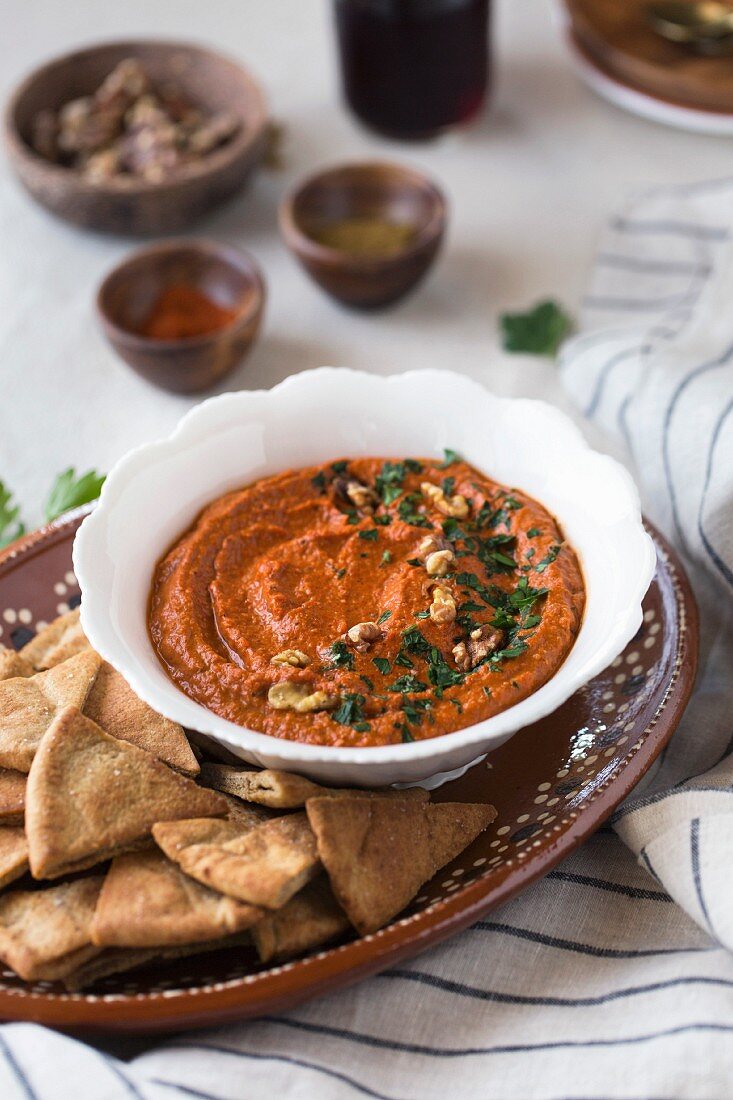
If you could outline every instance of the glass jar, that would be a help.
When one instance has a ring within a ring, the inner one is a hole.
[[[489,76],[489,44],[490,0],[334,0],[344,94],[352,110],[365,124],[386,135],[401,139],[425,139],[474,118],[484,104]]]

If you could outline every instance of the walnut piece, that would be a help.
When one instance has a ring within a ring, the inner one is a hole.
[[[306,713],[330,709],[337,705],[338,698],[320,690],[311,692],[309,685],[287,681],[283,681],[269,687],[267,698],[268,703],[274,710],[290,710],[299,713]]]
[[[453,648],[452,653],[457,666],[460,670],[466,672],[477,667],[487,656],[501,648],[504,638],[503,632],[487,624],[472,630],[468,643],[460,642]]]
[[[431,620],[437,624],[445,624],[454,621],[456,617],[456,603],[450,590],[437,584],[432,591],[432,600],[429,611]]]
[[[459,494],[450,497],[446,497],[444,489],[429,482],[422,482],[421,487],[422,495],[426,498],[443,514],[449,517],[461,519],[466,518],[469,512],[469,504],[465,497]]]
[[[303,668],[307,667],[310,663],[310,657],[302,651],[295,649],[287,649],[271,657],[270,663],[276,665],[284,665],[292,667]]]
[[[349,644],[359,652],[366,652],[370,645],[376,641],[380,640],[384,637],[384,633],[376,622],[368,621],[351,626],[346,634],[346,638]]]
[[[368,514],[372,514],[376,505],[379,503],[379,499],[375,491],[368,486],[355,479],[351,479],[346,482],[344,491],[349,500],[353,503],[356,508]]]
[[[427,573],[431,576],[437,576],[441,577],[446,575],[451,565],[455,560],[455,556],[452,550],[446,549],[444,550],[437,550],[429,554],[425,562]]]

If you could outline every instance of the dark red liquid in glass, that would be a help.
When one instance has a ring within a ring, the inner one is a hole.
[[[482,106],[487,88],[489,44],[489,0],[335,0],[335,12],[345,95],[353,111],[366,124],[392,137],[415,139],[429,137],[447,128],[470,120]]]

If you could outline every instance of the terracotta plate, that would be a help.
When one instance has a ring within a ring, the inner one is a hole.
[[[248,949],[231,949],[105,979],[89,994],[66,994],[47,982],[29,986],[0,967],[0,1019],[36,1021],[66,1028],[150,1031],[219,1024],[227,1020],[275,1012],[385,968],[467,926],[545,874],[601,824],[652,764],[676,728],[692,689],[697,659],[697,614],[691,591],[676,556],[652,528],[659,558],[657,572],[645,602],[644,625],[622,655],[551,717],[520,732],[484,761],[434,793],[439,800],[493,801],[499,816],[489,830],[430,882],[403,917],[374,935],[344,943],[299,961],[265,970]],[[77,516],[25,538],[0,557],[0,642],[20,647],[41,623],[80,601],[71,565],[71,542],[81,517]]]

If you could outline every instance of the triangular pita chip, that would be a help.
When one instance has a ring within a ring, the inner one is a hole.
[[[419,786],[399,791],[387,788],[380,790],[369,790],[326,788],[303,777],[279,770],[244,770],[224,764],[207,763],[202,765],[200,779],[205,785],[247,801],[275,809],[293,809],[303,807],[307,799],[313,797],[395,797],[408,800],[427,801],[430,793]]]
[[[350,929],[349,919],[335,900],[326,875],[320,875],[280,909],[269,913],[253,927],[251,934],[259,955],[261,962],[280,961],[300,955],[334,939]]]
[[[26,678],[17,677],[0,682],[0,767],[28,772],[41,739],[60,710],[67,706],[82,707],[100,666],[101,658],[90,649],[49,670]]]
[[[27,779],[26,775],[17,771],[0,768],[0,825],[10,825],[21,824],[24,818],[25,802],[25,794]]]
[[[108,872],[98,901],[91,933],[93,942],[100,946],[129,947],[163,947],[207,941],[244,931],[264,915],[263,910],[217,893],[200,884],[185,874],[159,850],[122,855],[114,860]]]
[[[0,647],[0,681],[17,677],[30,677],[35,671],[33,665],[17,651],[1,646]]]
[[[131,743],[149,752],[170,766],[186,774],[198,775],[199,765],[181,726],[160,715],[135,695],[121,674],[105,661],[99,671],[83,707],[83,713],[95,722],[108,734]]]
[[[58,617],[37,633],[35,637],[22,648],[22,656],[37,670],[50,669],[81,652],[92,649],[81,627],[78,607]]]
[[[245,932],[209,941],[163,949],[102,949],[100,954],[83,964],[77,969],[61,978],[66,989],[72,992],[87,988],[105,977],[161,961],[180,958],[250,944],[249,932]]]
[[[0,957],[25,981],[60,979],[99,953],[100,949],[91,944],[90,929],[96,903],[103,881],[102,876],[91,876],[48,889],[29,891],[14,891],[0,898]]]
[[[493,806],[482,804],[400,802],[395,800],[331,799],[310,799],[306,807],[309,820],[317,838],[319,856],[328,873],[335,896],[358,931],[363,934],[376,931],[402,910],[436,871],[458,855],[497,816]]]
[[[174,839],[175,830],[163,825],[156,825],[153,830],[153,837],[170,858],[175,860],[188,875],[220,892],[243,901],[270,909],[280,908],[318,872],[319,866],[315,840],[304,812],[268,820],[254,828],[229,837],[223,832],[218,839],[195,842],[187,846]],[[230,822],[231,829],[237,829],[237,823]]]
[[[1,827],[0,832],[0,888],[4,887],[22,876],[28,869],[28,848],[25,833],[22,827]]]
[[[25,825],[32,873],[35,878],[51,878],[82,869],[144,844],[154,822],[227,813],[226,800],[174,771],[143,750],[108,735],[75,708],[67,708],[59,714],[41,743],[28,778]]]

